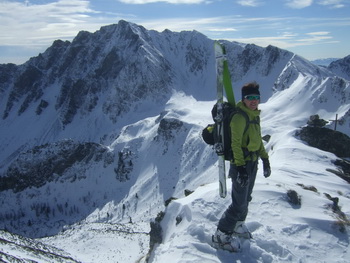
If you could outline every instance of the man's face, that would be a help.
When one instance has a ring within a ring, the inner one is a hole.
[[[260,101],[260,96],[258,95],[249,95],[245,96],[243,101],[246,106],[250,109],[252,110],[256,110]]]

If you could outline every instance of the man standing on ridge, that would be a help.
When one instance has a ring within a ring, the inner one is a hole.
[[[232,202],[220,219],[215,233],[212,238],[213,244],[215,247],[235,252],[240,250],[240,243],[239,238],[244,238],[248,239],[252,237],[248,229],[244,223],[247,216],[249,203],[252,199],[251,195],[254,187],[258,166],[258,158],[262,158],[263,164],[264,176],[269,178],[271,171],[268,156],[262,141],[260,125],[260,110],[258,110],[258,105],[260,101],[260,96],[259,85],[255,82],[246,84],[242,88],[242,100],[238,102],[236,106],[239,111],[244,111],[249,116],[249,126],[246,132],[244,131],[246,126],[246,119],[242,113],[235,114],[230,122],[231,134],[231,143],[234,159],[230,165],[229,177],[232,179]]]

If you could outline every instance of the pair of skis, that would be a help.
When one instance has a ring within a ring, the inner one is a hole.
[[[227,194],[226,177],[225,161],[224,152],[224,142],[223,119],[223,113],[224,91],[226,95],[227,100],[234,108],[235,104],[235,100],[227,61],[225,48],[217,41],[214,42],[214,47],[216,63],[217,94],[217,115],[215,120],[216,124],[217,132],[219,138],[218,142],[214,146],[215,150],[218,155],[219,179],[219,189],[220,197],[225,198]]]

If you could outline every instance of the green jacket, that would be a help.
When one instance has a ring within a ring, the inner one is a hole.
[[[255,123],[250,123],[248,129],[244,134],[244,132],[246,125],[246,118],[241,114],[235,114],[232,118],[230,123],[232,138],[231,145],[234,157],[234,163],[238,166],[245,165],[247,160],[251,160],[255,161],[259,157],[264,158],[268,158],[268,155],[263,144],[261,136],[261,129],[259,124]],[[236,106],[248,114],[249,119],[252,121],[259,118],[260,114],[260,110],[252,110],[245,106],[243,102],[239,101]],[[247,154],[248,152],[254,154]]]

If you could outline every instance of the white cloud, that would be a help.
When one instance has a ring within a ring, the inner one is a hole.
[[[209,2],[206,0],[117,0],[120,2],[128,4],[147,4],[160,2],[164,2],[172,4],[197,4]]]
[[[232,28],[209,28],[208,31],[219,32],[230,32],[237,31],[236,29]]]
[[[328,41],[329,40],[334,38],[330,35],[330,32],[322,31],[318,31],[320,32],[311,32],[304,34],[308,37],[297,39],[296,41],[304,44],[305,45],[311,45],[323,42],[326,40]]]
[[[47,44],[58,38],[71,38],[76,35],[79,31],[83,29],[87,30],[89,26],[87,22],[90,16],[97,13],[89,8],[89,1],[81,0],[57,0],[59,1],[43,4],[31,4],[27,1],[22,2],[4,1],[0,1],[0,45],[30,45],[34,43],[38,46]]]
[[[287,49],[304,46],[308,46],[320,44],[338,43],[339,42],[333,39],[329,32],[320,31],[318,32],[311,32],[301,35],[297,33],[289,32],[284,32],[279,35],[275,36],[252,37],[246,38],[233,38],[228,40],[236,41],[249,44],[249,43],[253,43],[257,45],[265,47],[269,45],[276,46],[280,48]]]
[[[340,0],[320,0],[319,3],[320,5],[331,6],[331,8],[341,8],[345,7],[345,4],[342,3],[346,1]]]
[[[262,5],[263,3],[261,1],[257,0],[240,0],[236,2],[239,3],[237,4],[244,6],[256,7]]]
[[[306,33],[306,35],[319,36],[329,35],[330,33],[331,32],[321,31],[319,32],[314,32]]]
[[[313,1],[314,0],[289,0],[286,2],[286,6],[287,6],[294,9],[301,9],[312,5]]]

